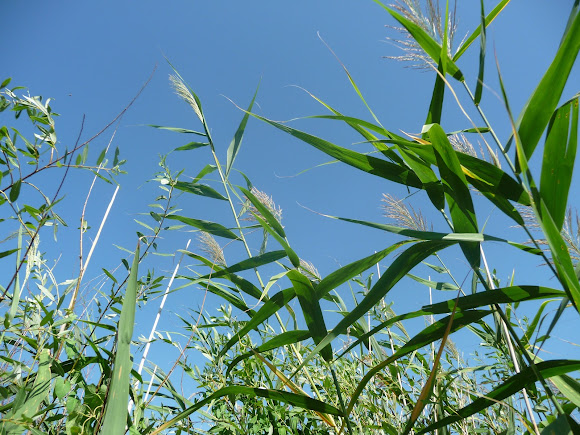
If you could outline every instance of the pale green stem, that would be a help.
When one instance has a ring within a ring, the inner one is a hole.
[[[220,162],[217,156],[211,135],[204,119],[202,122],[211,150],[213,158],[215,163],[231,209],[234,218],[242,241],[246,250],[248,257],[252,258],[252,254],[243,232],[228,188],[229,182],[224,175]],[[318,390],[314,381],[311,377],[306,367],[303,368],[305,374],[309,381],[312,388],[318,397],[318,398],[322,400],[322,396]],[[302,356],[294,344],[289,345],[300,363],[302,363]],[[265,289],[264,285],[258,270],[254,267],[255,274],[263,291]],[[276,312],[275,315],[283,332],[287,332],[282,320],[278,312]]]

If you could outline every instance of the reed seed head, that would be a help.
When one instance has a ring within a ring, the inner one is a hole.
[[[382,205],[384,216],[394,221],[398,225],[402,227],[420,231],[429,231],[427,222],[420,211],[415,211],[412,206],[408,206],[401,200],[390,194],[383,194]]]
[[[199,243],[201,251],[205,253],[213,263],[222,266],[226,266],[225,258],[223,254],[223,250],[215,239],[212,235],[206,232],[201,232],[198,238]]]
[[[445,26],[445,20],[444,11],[441,10],[438,0],[399,0],[390,5],[406,18],[421,28],[438,42],[442,43],[444,38]],[[414,63],[410,66],[419,69],[430,69],[437,66],[404,27],[387,26],[397,31],[402,35],[402,39],[387,37],[388,40],[392,42],[405,53],[400,56],[387,56],[385,57],[399,61]],[[452,57],[452,47],[457,28],[456,11],[456,2],[449,14],[448,22],[447,49],[449,56]]]
[[[281,224],[282,216],[282,209],[276,205],[271,196],[264,192],[252,186],[251,192],[270,212],[275,218]],[[243,220],[251,221],[255,222],[254,214],[262,217],[261,213],[260,213],[250,201],[246,201],[244,208],[251,213]]]
[[[180,77],[173,75],[169,75],[170,83],[175,93],[187,103],[194,111],[199,119],[199,120],[203,122],[203,118],[198,100],[189,89]]]

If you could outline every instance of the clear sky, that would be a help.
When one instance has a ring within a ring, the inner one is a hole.
[[[152,81],[121,122],[113,146],[119,147],[129,175],[120,177],[121,190],[87,276],[95,277],[103,267],[113,268],[124,255],[111,245],[115,243],[133,249],[139,227],[134,222],[159,193],[156,185],[147,182],[158,169],[158,157],[187,142],[189,138],[145,127],[145,123],[199,129],[194,113],[170,91],[166,55],[200,97],[221,158],[225,161],[225,151],[243,114],[226,98],[246,107],[261,78],[256,112],[271,119],[282,120],[324,113],[324,109],[293,85],[301,86],[348,115],[372,120],[350,86],[340,65],[317,36],[318,31],[352,73],[369,104],[387,129],[419,133],[426,114],[434,80],[433,73],[413,70],[383,56],[400,54],[385,38],[396,34],[384,25],[395,25],[386,12],[370,0],[262,1],[147,1],[53,2],[2,0],[3,19],[0,28],[0,78],[13,77],[12,85],[28,86],[31,94],[53,98],[61,147],[72,147],[79,131],[82,117],[87,115],[82,138],[90,137],[119,113],[138,91],[157,65]],[[287,177],[331,159],[267,125],[251,120],[235,167],[247,173],[256,187],[269,193],[284,212],[283,221],[291,244],[301,257],[313,262],[324,276],[342,265],[392,244],[397,239],[387,234],[321,218],[300,206],[335,215],[385,223],[379,208],[382,192],[405,196],[404,189],[341,165],[322,166],[295,177]],[[492,56],[497,55],[514,114],[518,113],[547,67],[560,41],[572,1],[513,0],[488,31],[488,86],[482,105],[504,140],[509,134],[507,119],[495,92],[499,91]],[[63,235],[56,250],[48,253],[54,259],[62,255],[57,269],[60,282],[75,276],[78,252],[75,228],[92,177],[88,174],[74,177],[63,205],[72,233]],[[504,281],[514,268],[525,284],[546,283],[547,268],[525,268],[520,256],[489,246],[490,262]],[[328,121],[302,120],[292,124],[340,145],[363,149],[349,131]],[[219,221],[227,210],[201,198],[184,195],[178,202],[186,216]],[[408,283],[393,293],[395,311],[415,309],[428,301],[427,289]],[[170,166],[193,177],[211,159],[206,149],[172,156]],[[479,25],[479,1],[458,4],[459,38]],[[102,185],[95,191],[88,212],[93,235],[114,187]],[[475,83],[479,43],[475,43],[459,63],[473,89]],[[449,131],[470,126],[449,98],[442,126]],[[175,233],[160,242],[160,251],[170,253],[186,245],[188,233]],[[167,307],[183,313],[185,305],[197,310],[200,296],[184,292]],[[563,96],[567,100],[580,89],[580,69],[576,66]],[[112,136],[110,129],[90,147],[93,161]],[[495,222],[492,217],[489,229],[495,235],[514,233],[506,221]],[[435,230],[446,228],[421,199],[413,204],[434,221]],[[160,258],[159,263],[146,265],[169,273],[173,260]],[[137,317],[140,334],[146,333],[147,319]],[[41,241],[51,247],[48,232]],[[573,206],[578,189],[574,187],[571,196]],[[521,242],[526,239],[524,233],[515,233]],[[168,320],[167,329],[179,324]],[[12,122],[3,114],[2,124]],[[495,2],[485,2],[488,11]],[[156,302],[147,308],[156,311]]]

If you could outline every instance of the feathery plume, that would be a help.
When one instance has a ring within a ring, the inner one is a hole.
[[[392,220],[397,224],[402,227],[420,231],[429,231],[427,221],[420,212],[415,211],[412,206],[408,206],[391,194],[383,194],[382,202],[385,202],[382,206],[384,212],[384,216]]]
[[[180,77],[173,75],[169,75],[170,83],[175,93],[187,103],[194,111],[202,123],[203,121],[203,117],[201,112],[199,100],[196,97],[189,89]]]

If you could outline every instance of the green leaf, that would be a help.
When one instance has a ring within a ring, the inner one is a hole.
[[[437,290],[450,291],[456,291],[460,288],[453,284],[444,282],[437,282],[421,278],[412,274],[408,274],[407,276],[420,283],[427,286],[427,287],[432,288]]]
[[[567,415],[559,415],[556,419],[542,430],[541,435],[577,435],[580,428],[573,418]]]
[[[227,351],[243,337],[277,312],[281,308],[287,304],[296,297],[296,293],[294,287],[281,291],[270,298],[246,324],[224,345],[218,356],[219,357],[223,356]]]
[[[3,258],[12,254],[16,252],[18,252],[19,249],[11,249],[11,250],[0,252],[0,258]]]
[[[580,48],[580,13],[577,13],[570,24],[552,62],[520,115],[520,120],[518,132],[526,157],[529,161],[559,101],[571,71]]]
[[[253,97],[231,142],[228,148],[227,152],[227,156],[225,178],[228,179],[230,172],[236,157],[239,152],[242,142],[244,132],[249,118],[249,114],[253,107],[259,88],[260,84],[259,83]]]
[[[360,395],[370,380],[378,373],[398,359],[412,352],[436,341],[440,339],[446,334],[451,319],[450,315],[428,326],[396,351],[392,356],[386,359],[371,369],[362,379],[357,386],[352,396],[345,414],[349,415],[356,403]],[[492,312],[484,309],[455,313],[449,333],[455,332],[465,326],[478,321]]]
[[[254,355],[254,352],[262,353],[271,350],[284,346],[304,341],[311,338],[311,332],[306,330],[291,330],[277,335],[273,338],[265,342],[258,347],[249,352],[239,355],[231,361],[226,371],[226,376],[228,376],[230,371],[240,362]]]
[[[579,97],[577,96],[554,111],[549,124],[544,149],[541,174],[540,193],[558,229],[562,230],[566,212],[568,195],[572,179],[578,140],[578,129]]]
[[[202,289],[202,291],[208,291],[222,298],[222,299],[250,316],[252,316],[256,313],[253,309],[249,308],[245,302],[233,292],[224,287],[224,286],[214,283],[212,284],[205,284]]]
[[[9,77],[2,81],[2,83],[0,85],[0,89],[4,88],[5,87],[10,83],[12,79]]]
[[[436,77],[428,113],[427,118],[425,122],[426,125],[434,123],[441,124],[441,119],[444,99],[445,89],[446,84],[441,76],[445,77],[445,71],[441,62],[438,67],[438,73]]]
[[[349,165],[368,173],[411,187],[419,188],[423,188],[421,181],[409,168],[367,155],[350,150],[339,146],[320,138],[252,113],[251,116],[261,120],[309,144],[330,156]]]
[[[294,267],[298,268],[300,265],[300,258],[290,246],[285,237],[280,236],[278,232],[273,229],[267,222],[258,215],[254,215],[255,218],[262,227],[270,234],[275,238],[285,251],[290,261]]]
[[[123,305],[118,325],[117,336],[117,349],[114,356],[114,360],[104,413],[104,419],[99,433],[104,435],[124,433],[127,421],[131,369],[132,365],[130,354],[131,342],[134,328],[138,286],[138,270],[140,245],[138,241],[123,300]]]
[[[198,174],[194,179],[192,183],[196,183],[204,177],[204,176],[209,174],[213,172],[217,169],[217,165],[207,164]]]
[[[293,372],[296,373],[312,358],[323,348],[329,344],[337,337],[345,332],[349,326],[353,324],[370,310],[385,297],[388,292],[411,270],[418,264],[431,255],[439,251],[456,243],[453,241],[427,241],[414,244],[396,258],[381,277],[369,291],[359,304],[353,309],[338,323],[303,361],[301,365]]]
[[[107,148],[103,149],[98,158],[96,162],[96,166],[99,166],[103,161],[106,155],[107,149],[105,149]]]
[[[474,99],[474,104],[479,105],[482,96],[484,75],[485,67],[486,43],[486,23],[484,5],[484,1],[480,0],[481,8],[481,19],[482,23],[480,26],[481,31],[480,32],[481,37],[480,42],[479,68],[475,94]]]
[[[267,389],[242,386],[228,386],[217,391],[176,416],[172,419],[154,430],[150,435],[156,435],[173,426],[190,415],[194,412],[208,404],[224,396],[241,395],[245,395],[251,397],[260,397],[278,402],[286,403],[290,405],[312,411],[339,416],[343,416],[342,412],[333,406],[312,398],[299,394],[278,390]]]
[[[166,130],[179,133],[186,134],[193,134],[206,137],[206,134],[192,130],[181,128],[156,125],[148,125],[149,127],[153,127],[153,128]]]
[[[512,376],[489,392],[475,400],[470,404],[458,410],[454,410],[453,414],[425,428],[418,433],[420,434],[432,432],[436,429],[449,425],[457,421],[465,419],[497,403],[517,393],[527,386],[532,384],[538,380],[531,367],[525,367],[517,374]],[[546,379],[580,369],[580,361],[576,360],[551,360],[536,364],[537,371]]]
[[[18,179],[12,186],[10,191],[9,198],[10,202],[15,202],[18,198],[20,193],[21,187],[21,179]]]
[[[32,386],[23,385],[19,391],[22,401],[15,399],[11,411],[5,414],[0,424],[0,433],[7,435],[19,435],[23,433],[29,425],[24,422],[18,423],[22,420],[32,418],[38,411],[41,405],[49,396],[51,385],[51,358],[49,349],[42,349],[38,357],[38,369]]]
[[[256,268],[280,260],[286,256],[286,252],[282,250],[276,250],[248,258],[235,264],[214,272],[211,276],[213,278],[218,278],[226,274],[236,273],[242,271]]]
[[[227,201],[227,199],[213,188],[204,184],[177,181],[174,185],[175,188],[179,190],[198,195]]]
[[[282,226],[280,223],[268,208],[253,194],[249,190],[239,187],[242,192],[250,201],[262,216],[276,233],[281,237],[286,238],[286,235]]]
[[[327,295],[331,291],[337,288],[344,283],[372,267],[392,252],[394,251],[404,244],[409,242],[405,241],[393,245],[386,249],[346,265],[326,276],[316,287],[317,298],[320,299]]]
[[[469,242],[474,243],[476,242],[491,241],[506,243],[516,248],[535,255],[541,255],[542,251],[538,249],[519,243],[480,233],[445,233],[414,230],[387,224],[382,224],[371,222],[333,216],[321,214],[322,216],[365,226],[420,240],[441,240],[459,242]]]
[[[327,330],[317,294],[309,279],[296,270],[291,270],[287,275],[293,285],[300,304],[305,321],[314,341],[317,346],[327,334]],[[332,347],[329,345],[321,349],[320,353],[324,360],[328,362],[332,360]]]
[[[551,251],[553,261],[557,271],[559,280],[566,291],[569,297],[573,302],[576,310],[580,312],[580,283],[577,277],[572,262],[568,248],[560,232],[556,226],[543,200],[544,199],[540,199],[540,204],[535,207],[536,216],[545,236]]]
[[[457,311],[464,311],[494,304],[523,302],[524,301],[557,297],[563,297],[565,292],[558,290],[543,287],[533,286],[515,286],[511,287],[500,288],[490,292],[481,292],[468,295],[435,304],[423,306],[421,310],[407,313],[393,317],[372,328],[371,330],[362,335],[336,358],[339,358],[350,350],[389,326],[405,320],[427,315],[451,313],[457,300]]]
[[[565,296],[565,292],[546,287],[521,285],[523,286],[512,286],[500,288],[491,291],[481,292],[464,296],[435,304],[423,306],[421,310],[433,314],[450,313],[457,299],[457,310],[462,311],[494,304],[513,303],[531,300],[552,298],[556,297],[560,298]]]
[[[477,38],[480,34],[482,30],[482,24],[475,29],[475,30],[463,43],[457,51],[453,58],[454,61],[457,61]],[[499,14],[507,5],[511,0],[501,0],[495,7],[487,16],[485,19],[485,27],[488,27]]]
[[[208,142],[190,142],[182,146],[175,148],[174,151],[187,151],[196,149],[210,145]]]
[[[54,392],[55,396],[60,399],[64,398],[71,390],[71,382],[62,377],[57,377],[55,381]]]
[[[239,238],[234,233],[225,227],[220,224],[209,221],[195,219],[193,218],[189,218],[177,215],[169,215],[165,217],[168,219],[177,220],[185,224],[189,225],[216,236],[237,240]]]
[[[459,159],[442,128],[437,124],[433,124],[424,128],[425,131],[430,139],[434,149],[440,174],[442,181],[446,188],[445,193],[454,227],[454,232],[467,233],[478,233],[478,228],[476,215],[466,179],[463,173]],[[471,267],[478,268],[480,263],[480,250],[479,243],[475,242],[462,242],[460,245]]]

